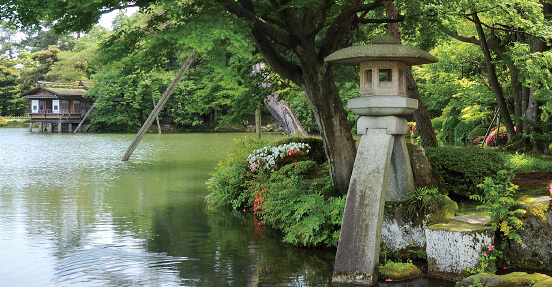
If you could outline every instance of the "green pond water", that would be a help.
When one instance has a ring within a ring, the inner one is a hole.
[[[259,224],[252,214],[224,209],[211,209],[206,204],[204,198],[207,194],[205,183],[210,173],[233,144],[233,139],[247,136],[243,134],[147,134],[128,162],[121,162],[121,157],[133,138],[133,134],[68,134],[30,133],[25,129],[0,129],[0,286],[330,286],[335,249],[301,249],[280,243],[278,233]],[[442,286],[422,281],[417,286]]]

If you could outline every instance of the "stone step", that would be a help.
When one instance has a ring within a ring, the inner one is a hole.
[[[472,269],[477,267],[478,262],[477,258],[482,254],[482,247],[491,245],[494,241],[494,230],[492,227],[480,224],[475,224],[457,221],[453,221],[446,224],[437,224],[429,226],[426,231],[426,247],[428,263],[428,275],[434,277],[457,281],[462,279],[467,273],[468,268]]]
[[[466,223],[470,224],[486,226],[490,226],[491,224],[490,220],[490,216],[486,216],[474,214],[468,214],[466,215],[458,216],[450,218],[450,221],[455,222]]]

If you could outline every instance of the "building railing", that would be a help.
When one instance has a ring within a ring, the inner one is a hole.
[[[84,108],[76,109],[61,109],[57,110],[49,109],[42,109],[31,111],[33,110],[27,110],[27,113],[32,115],[33,114],[54,114],[58,115],[77,114],[84,114],[91,108],[87,107],[82,107]]]
[[[5,116],[4,119],[7,120],[26,120],[30,119],[30,116]]]

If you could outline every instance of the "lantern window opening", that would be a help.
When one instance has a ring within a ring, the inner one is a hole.
[[[380,69],[378,70],[379,78],[379,82],[392,82],[392,69]]]

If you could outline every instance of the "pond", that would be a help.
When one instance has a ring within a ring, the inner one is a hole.
[[[210,173],[233,144],[233,139],[247,136],[239,133],[195,134],[147,134],[128,162],[119,160],[133,138],[133,134],[70,134],[30,133],[25,129],[0,129],[0,286],[330,286],[335,249],[301,249],[280,243],[278,233],[258,223],[253,214],[223,209],[209,209],[204,199],[207,194],[205,183]],[[453,284],[433,283],[423,280],[414,286],[453,286]],[[384,284],[380,286],[400,286]]]

